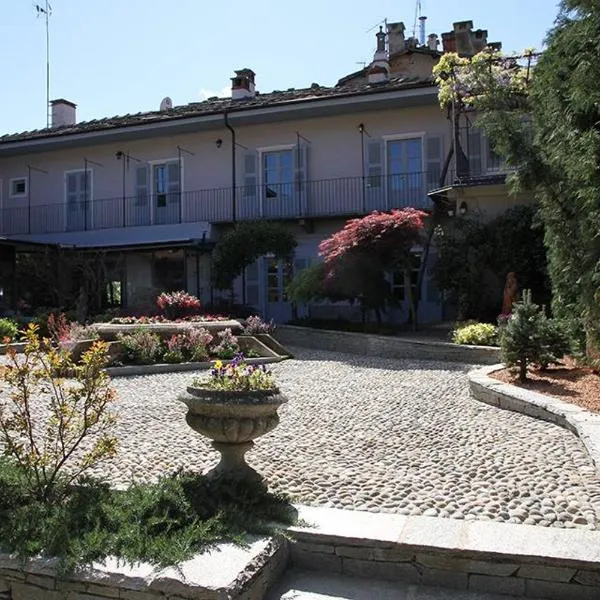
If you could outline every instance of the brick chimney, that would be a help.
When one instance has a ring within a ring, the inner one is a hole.
[[[252,98],[256,96],[255,81],[255,74],[251,69],[245,68],[240,70],[235,71],[236,77],[231,78],[232,84],[232,99],[236,100],[239,99]]]
[[[57,127],[75,125],[76,123],[76,104],[73,103],[64,99],[51,100],[51,127]]]
[[[427,40],[427,45],[429,49],[433,51],[438,51],[439,41],[437,34],[433,33],[432,33],[428,35]]]
[[[473,30],[473,21],[454,22],[453,26],[453,31],[442,33],[442,44],[444,52],[455,52],[464,57],[470,57],[479,52],[488,46],[488,31],[481,29]]]
[[[398,22],[394,23],[388,23],[387,26],[388,41],[389,55],[391,56],[398,52],[405,50],[405,26],[403,22]]]
[[[369,84],[386,83],[389,79],[389,72],[390,70],[388,58],[388,53],[386,49],[386,34],[380,25],[380,31],[376,34],[377,42],[377,49],[374,55],[373,61],[367,69],[367,80]]]

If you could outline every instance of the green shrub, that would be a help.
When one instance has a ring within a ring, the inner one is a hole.
[[[126,360],[136,364],[152,364],[161,358],[164,350],[163,345],[159,336],[142,327],[129,334],[118,334],[118,340],[121,342]]]
[[[452,332],[452,340],[454,344],[475,345],[481,345],[486,346],[497,345],[497,335],[498,331],[496,326],[486,323],[470,323],[458,325]]]
[[[0,318],[0,341],[5,340],[7,337],[9,341],[13,341],[17,335],[18,331],[18,327],[17,323],[10,319],[6,318]]]
[[[536,364],[545,369],[549,364],[558,362],[568,350],[568,340],[556,321],[549,319],[538,305],[531,301],[531,290],[524,290],[521,301],[513,305],[513,313],[503,330],[501,341],[502,360],[507,366],[518,369],[519,378],[520,382],[526,381],[528,365]]]

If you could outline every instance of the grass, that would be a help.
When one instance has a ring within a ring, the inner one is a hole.
[[[108,556],[116,556],[130,563],[142,561],[161,566],[177,564],[224,541],[243,544],[246,534],[272,535],[282,531],[283,526],[296,523],[295,512],[286,498],[268,493],[261,489],[230,481],[214,481],[198,475],[180,472],[163,478],[155,484],[136,484],[123,491],[118,491],[101,482],[86,479],[70,489],[65,501],[61,503],[42,503],[26,492],[23,473],[6,460],[0,463],[0,550],[15,554],[23,559],[34,556],[55,557],[59,559],[58,572],[65,573],[80,565],[102,560]]]

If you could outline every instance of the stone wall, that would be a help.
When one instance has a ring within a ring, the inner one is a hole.
[[[316,541],[314,536],[297,534],[297,541],[291,545],[291,563],[300,569],[320,570],[352,576],[379,579],[477,592],[485,592],[551,600],[598,600],[600,596],[600,564],[554,563],[549,560],[541,559],[531,562],[520,556],[495,556],[491,554],[465,552],[458,549],[446,552],[436,552],[429,549],[371,540],[362,544],[351,540],[335,539]]]
[[[201,555],[175,568],[156,570],[144,564],[130,566],[117,563],[114,559],[109,559],[105,566],[98,565],[78,572],[70,577],[57,579],[54,575],[53,561],[43,560],[30,561],[24,565],[4,555],[0,555],[0,600],[146,600],[262,600],[271,584],[282,574],[289,562],[288,543],[281,539],[267,539],[254,542],[246,549],[226,544],[216,551]]]
[[[390,358],[459,362],[469,364],[494,364],[500,362],[500,352],[498,348],[479,346],[463,346],[445,342],[348,332],[334,331],[284,325],[278,326],[274,333],[274,337],[284,345],[305,347],[336,352],[342,352],[360,355]]]

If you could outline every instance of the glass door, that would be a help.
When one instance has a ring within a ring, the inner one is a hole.
[[[424,193],[422,170],[422,138],[412,138],[389,141],[387,146],[388,202],[388,209],[422,205]]]

